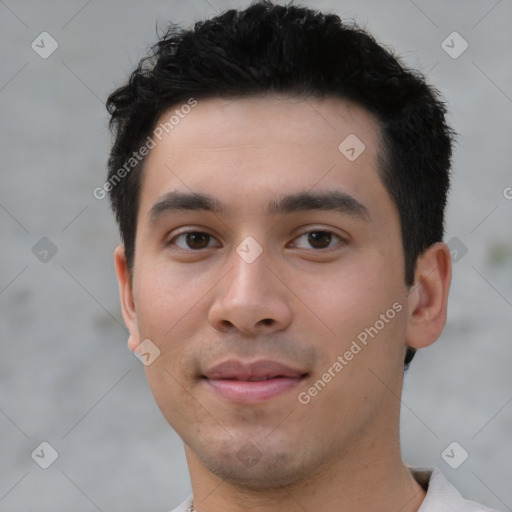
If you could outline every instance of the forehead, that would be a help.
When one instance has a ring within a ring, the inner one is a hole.
[[[362,107],[338,98],[308,99],[268,96],[237,99],[216,98],[198,101],[194,107],[182,109],[177,105],[165,112],[160,118],[153,133],[155,144],[146,159],[140,193],[139,220],[144,219],[154,203],[169,191],[198,192],[215,196],[228,209],[239,214],[268,212],[268,203],[286,194],[317,190],[339,189],[363,202],[373,203],[380,195],[388,196],[378,176],[379,126],[375,118]]]

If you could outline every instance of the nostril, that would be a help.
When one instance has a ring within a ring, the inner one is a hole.
[[[272,319],[268,318],[261,321],[261,322],[265,324],[266,325],[272,325],[273,321]]]

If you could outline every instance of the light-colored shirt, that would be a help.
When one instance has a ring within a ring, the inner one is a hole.
[[[438,468],[432,467],[409,467],[409,469],[416,480],[426,491],[426,496],[417,512],[498,512],[494,510],[472,501],[464,499],[454,486],[450,484]],[[192,495],[185,501],[171,512],[187,512],[192,504]]]
[[[460,493],[444,476],[438,468],[432,467],[408,467],[417,482],[424,488],[426,494],[418,512],[497,512],[497,511],[470,500],[466,500]]]

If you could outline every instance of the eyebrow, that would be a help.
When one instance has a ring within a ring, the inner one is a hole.
[[[265,211],[266,215],[278,215],[317,210],[326,211],[333,211],[348,215],[365,220],[369,220],[370,216],[367,208],[352,196],[344,192],[335,190],[323,192],[301,192],[280,197],[276,200],[270,200]],[[193,192],[170,191],[160,198],[152,207],[148,213],[149,223],[153,224],[163,217],[174,212],[191,211],[204,211],[219,214],[225,214],[228,209],[216,198],[208,194]]]

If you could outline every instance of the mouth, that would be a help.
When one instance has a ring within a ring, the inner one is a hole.
[[[213,392],[224,399],[234,403],[256,403],[268,400],[284,393],[299,385],[308,375],[308,373],[291,367],[277,361],[263,360],[247,363],[236,360],[230,360],[213,367],[205,372],[201,377]]]

